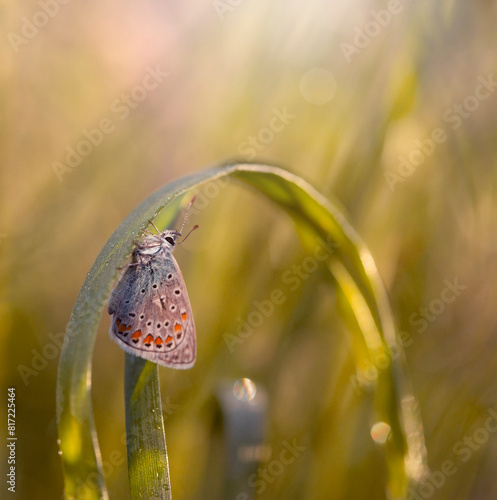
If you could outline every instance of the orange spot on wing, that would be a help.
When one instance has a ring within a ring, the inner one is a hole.
[[[173,338],[172,337],[168,335],[166,339],[166,343],[168,343],[173,341]]]
[[[119,319],[117,319],[116,324],[118,327],[120,326],[121,322],[121,320]]]
[[[150,346],[154,340],[154,337],[150,334],[144,339],[144,343],[146,346]]]
[[[185,320],[187,319],[187,313],[182,313],[182,319]]]
[[[182,326],[179,324],[175,324],[174,329],[174,331],[175,333],[182,330]]]
[[[130,325],[126,327],[125,330],[126,331],[132,330],[131,329],[131,325]]]
[[[124,332],[126,330],[126,326],[123,322],[119,327],[118,332]]]
[[[163,342],[164,343],[161,337],[158,337],[156,338],[154,343],[158,346],[162,346]]]
[[[131,336],[132,339],[137,341],[142,335],[142,334],[141,330],[136,330]]]

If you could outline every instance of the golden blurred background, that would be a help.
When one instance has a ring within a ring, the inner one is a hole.
[[[374,255],[406,343],[407,363],[424,424],[430,471],[437,472],[450,460],[453,466],[411,498],[489,499],[497,496],[495,473],[497,462],[495,355],[496,204],[497,70],[495,57],[497,4],[491,0],[391,1],[378,2],[218,0],[119,2],[42,0],[1,3],[0,134],[1,375],[5,409],[8,387],[16,387],[17,498],[61,498],[63,489],[55,417],[55,385],[60,344],[73,304],[89,268],[115,227],[140,201],[162,184],[228,159],[263,161],[290,169],[341,201]],[[222,381],[248,377],[268,391],[267,441],[274,456],[295,439],[305,451],[271,480],[257,499],[385,499],[386,471],[382,454],[370,437],[371,394],[356,380],[348,333],[336,310],[335,298],[321,272],[311,273],[293,287],[283,278],[306,257],[289,219],[256,194],[233,183],[204,189],[191,222],[201,226],[177,251],[197,320],[198,362],[190,372],[160,371],[173,496],[177,499],[212,498],[202,487],[209,461],[209,417],[205,406]],[[123,353],[108,337],[109,317],[103,316],[93,364],[93,405],[110,498],[129,499],[124,440]],[[283,286],[288,299],[242,343],[230,349],[222,334],[234,333],[250,312],[276,288]],[[1,471],[7,471],[6,448],[2,442]]]

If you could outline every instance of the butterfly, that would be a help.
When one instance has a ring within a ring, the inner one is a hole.
[[[132,262],[125,266],[126,269],[111,293],[107,309],[112,318],[109,332],[111,337],[126,352],[170,368],[183,369],[192,368],[196,359],[196,339],[194,319],[185,283],[179,267],[172,253],[183,228],[190,208],[195,198],[190,201],[180,232],[170,229],[160,232],[152,221],[148,221],[155,227],[157,235],[148,231],[140,243],[136,243],[132,255]],[[194,226],[185,238],[199,226]]]

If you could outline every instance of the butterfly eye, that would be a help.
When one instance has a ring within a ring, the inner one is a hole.
[[[175,244],[175,240],[171,237],[166,237],[165,239],[169,244],[173,245]]]

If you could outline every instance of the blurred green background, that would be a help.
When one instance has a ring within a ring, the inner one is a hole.
[[[90,266],[115,227],[145,197],[163,183],[227,159],[263,161],[287,167],[342,202],[375,257],[406,344],[407,363],[423,420],[430,470],[439,471],[450,460],[455,471],[423,498],[479,499],[496,497],[497,438],[493,411],[497,411],[495,344],[496,210],[497,72],[495,59],[497,3],[490,1],[276,1],[221,1],[69,2],[45,1],[1,2],[0,128],[1,378],[5,409],[8,386],[17,390],[17,494],[19,498],[61,498],[62,472],[56,440],[55,385],[59,345],[75,299]],[[209,419],[204,406],[222,380],[249,377],[269,391],[268,443],[276,457],[284,442],[296,439],[306,451],[272,481],[258,498],[312,499],[385,498],[386,471],[382,455],[370,436],[371,400],[368,387],[356,383],[350,338],[336,310],[335,297],[321,272],[312,273],[293,290],[286,284],[287,300],[232,353],[223,339],[275,288],[282,286],[282,277],[305,257],[290,220],[253,192],[232,183],[199,192],[199,208],[190,221],[201,226],[176,252],[187,283],[197,325],[198,362],[188,373],[161,369],[162,392],[173,496],[178,499],[208,498],[202,487],[209,460]],[[123,352],[107,337],[109,318],[105,315],[95,350],[93,372],[93,405],[110,498],[129,499],[124,440]],[[2,443],[1,470],[6,471],[5,447]],[[455,295],[445,290],[460,284]],[[2,409],[2,437],[6,427]]]

